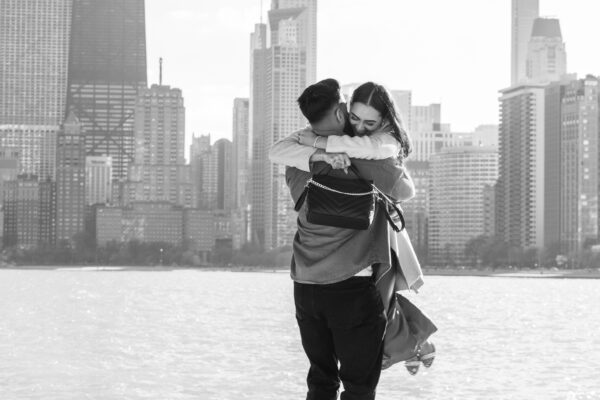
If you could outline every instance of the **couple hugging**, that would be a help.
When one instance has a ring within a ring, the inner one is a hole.
[[[415,306],[396,292],[400,290],[416,290],[423,284],[422,273],[405,231],[396,232],[390,226],[381,205],[377,203],[371,224],[364,231],[312,223],[307,220],[306,203],[299,209],[291,269],[297,321],[303,347],[310,363],[307,379],[308,390],[307,399],[336,400],[341,381],[344,387],[341,400],[374,399],[381,370],[403,360],[409,372],[414,375],[421,364],[429,368],[435,356],[435,348],[428,338],[436,329],[435,325]],[[414,185],[402,162],[411,152],[410,142],[391,95],[383,86],[369,81],[353,91],[349,111],[335,79],[326,79],[306,88],[298,99],[300,110],[309,122],[310,126],[274,143],[269,155],[272,162],[287,165],[286,180],[294,202],[298,201],[312,175],[326,174],[337,179],[357,179],[348,169],[352,163],[363,177],[396,202],[405,201],[414,196]]]

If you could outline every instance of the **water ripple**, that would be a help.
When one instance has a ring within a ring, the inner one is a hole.
[[[55,271],[0,270],[0,399],[199,399],[206,400],[255,399],[259,400],[303,398],[308,364],[302,350],[295,321],[291,282],[287,274],[212,272],[192,270],[160,271],[64,270]],[[429,313],[440,329],[435,338],[439,354],[433,368],[412,377],[399,365],[383,372],[377,399],[599,399],[600,395],[597,373],[600,369],[600,314],[596,309],[600,301],[599,282],[594,280],[571,280],[463,277],[429,277],[423,291],[410,299]]]

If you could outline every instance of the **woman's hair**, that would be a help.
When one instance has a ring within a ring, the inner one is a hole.
[[[400,155],[405,158],[409,155],[412,149],[409,137],[407,132],[404,128],[399,112],[391,95],[382,85],[372,82],[366,82],[354,90],[351,98],[350,105],[356,102],[362,103],[372,107],[380,113],[383,120],[387,120],[391,124],[393,128],[392,134],[400,144],[401,150]]]

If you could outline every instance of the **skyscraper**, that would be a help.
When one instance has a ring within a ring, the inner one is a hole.
[[[129,165],[128,183],[126,192],[131,193],[133,197],[127,201],[168,201],[174,204],[191,207],[195,206],[190,173],[190,167],[185,165],[184,151],[185,119],[184,101],[181,90],[165,85],[154,85],[149,88],[141,89],[138,96],[135,112],[135,155],[133,163]]]
[[[17,149],[20,155],[19,159],[20,173],[23,174],[34,175],[43,180],[49,179],[55,180],[56,152],[56,140],[60,125],[6,125],[0,126],[0,145],[3,147]]]
[[[249,200],[249,152],[250,148],[249,143],[249,100],[246,98],[235,98],[233,108],[233,157],[234,185],[234,207],[237,208],[245,209]]]
[[[38,246],[54,243],[55,221],[55,209],[54,182],[48,181],[40,182],[35,175],[19,175],[15,180],[6,182],[4,193],[4,210],[3,241],[5,246],[16,246],[28,248],[34,248]]]
[[[0,0],[0,25],[1,29],[0,52],[2,59],[0,63],[0,124],[57,126],[63,122],[66,96],[69,38],[72,0]]]
[[[425,106],[418,106],[420,105],[411,106],[410,111],[410,125],[407,126],[411,132],[437,131],[441,130],[441,104],[436,103]]]
[[[250,165],[251,151],[249,131],[249,98],[234,98],[233,117],[233,159],[234,199],[234,213],[236,219],[239,223],[240,227],[231,231],[239,235],[234,236],[234,248],[238,248],[249,241],[250,213],[249,206],[250,202],[251,184]]]
[[[217,179],[218,175],[217,168],[217,157],[213,157],[212,152],[212,148],[210,142],[210,135],[200,135],[202,136],[192,138],[192,142],[190,150],[190,161],[192,172],[194,190],[196,194],[197,202],[196,207],[205,210],[213,210],[217,208]]]
[[[0,146],[18,148],[20,155],[20,172],[44,178],[54,178],[56,132],[63,120],[66,100],[68,57],[72,4],[72,0],[0,0],[0,54],[2,58],[0,65]]]
[[[600,118],[599,107],[600,103],[599,80],[593,76],[589,76],[584,79],[572,81],[565,85],[564,92],[561,101],[560,124],[560,148],[562,161],[560,165],[560,231],[561,251],[573,258],[579,257],[587,241],[594,243],[598,238],[598,220],[599,212],[598,207],[599,179],[598,172],[600,149],[599,137],[600,129]]]
[[[524,81],[527,77],[526,70],[527,50],[532,31],[534,20],[539,17],[539,0],[512,0],[511,15],[511,85],[515,85]]]
[[[217,172],[217,187],[216,208],[220,210],[231,211],[234,205],[235,200],[233,196],[235,192],[234,180],[233,157],[232,151],[233,149],[232,142],[226,139],[221,139],[216,141],[212,147],[212,157],[216,158]]]
[[[56,207],[56,237],[57,241],[65,240],[72,241],[74,236],[84,230],[84,221],[85,215],[84,211],[86,194],[85,187],[85,143],[81,124],[72,111],[67,117],[58,136],[57,145]]]
[[[20,169],[20,153],[18,149],[12,148],[4,148],[0,147],[0,202],[3,201],[3,192],[4,182],[16,179],[19,173]]]
[[[558,80],[567,73],[567,66],[565,45],[562,39],[560,25],[558,19],[544,18],[536,18],[534,23],[530,40],[528,45],[526,69],[527,80],[531,83],[546,83]]]
[[[496,186],[496,236],[513,246],[524,248],[535,247],[542,249],[546,243],[545,231],[546,149],[545,122],[545,96],[544,85],[523,85],[501,90],[499,138],[499,177]]]
[[[254,240],[258,241],[264,248],[268,249],[291,243],[295,229],[295,216],[285,181],[285,167],[265,161],[267,149],[276,141],[303,127],[306,122],[297,107],[296,100],[304,88],[316,80],[316,0],[273,0],[269,14],[270,47],[265,52],[266,42],[260,36],[263,28],[259,25],[251,38],[252,53],[251,72],[257,80],[251,85],[252,132],[253,141],[258,147],[254,149],[252,166],[256,174],[253,178],[252,231]],[[260,113],[264,113],[264,123],[263,127],[254,125]],[[264,102],[264,108],[259,108],[252,104]],[[257,91],[265,93],[264,97],[260,94],[256,97]]]
[[[234,203],[234,172],[233,167],[232,142],[226,139],[217,140],[212,146],[206,146],[210,139],[210,136],[202,136],[198,138],[194,138],[191,154],[194,173],[198,190],[198,208],[208,210],[223,210],[228,211],[232,210]],[[206,142],[202,145],[202,139]]]
[[[250,184],[250,242],[264,244],[265,230],[265,208],[264,199],[266,195],[266,186],[264,182],[265,169],[269,163],[265,144],[267,140],[267,126],[266,118],[268,94],[267,90],[268,72],[267,57],[269,51],[267,47],[267,24],[255,24],[255,30],[250,36],[250,87],[249,110],[249,120],[251,151],[250,165],[251,169]]]
[[[85,170],[86,178],[85,182],[86,194],[86,205],[103,204],[110,203],[112,191],[112,160],[110,156],[87,156]]]
[[[305,63],[306,67],[306,78],[309,84],[315,82],[316,78],[317,60],[317,0],[272,0],[269,15],[272,47],[275,43],[283,44],[281,33],[285,36],[289,35],[291,29],[296,38],[292,40],[295,44],[305,49],[306,59]],[[286,27],[280,30],[277,24],[283,19],[288,19],[289,24],[284,24]],[[278,40],[274,42],[274,36],[278,36]],[[281,30],[289,30],[285,34]]]
[[[81,123],[85,138],[87,155],[110,155],[113,160],[113,178],[122,178],[126,177],[127,167],[134,159],[134,119],[136,99],[140,88],[145,88],[147,83],[146,68],[145,17],[144,0],[74,0],[73,4],[68,76],[67,109],[75,112]]]
[[[409,129],[412,125],[412,92],[409,90],[391,90],[390,92],[393,98],[400,113],[400,117],[402,122],[405,129]]]
[[[452,261],[461,263],[465,261],[464,250],[465,244],[470,240],[485,233],[485,186],[493,184],[498,176],[498,151],[493,147],[479,147],[470,146],[464,147],[447,148],[432,156],[431,163],[431,212],[429,220],[429,261],[436,265],[440,265]]]

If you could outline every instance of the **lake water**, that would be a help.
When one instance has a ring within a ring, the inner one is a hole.
[[[70,269],[48,270],[12,270],[0,270],[0,399],[187,399],[216,400],[243,399],[272,400],[304,399],[307,364],[300,342],[294,315],[291,281],[287,273],[255,272],[211,272],[196,270],[167,271]],[[409,298],[426,310],[440,329],[433,337],[439,353],[432,368],[411,377],[401,364],[382,372],[377,399],[600,399],[600,280],[538,279],[467,277],[427,277],[424,291]]]

